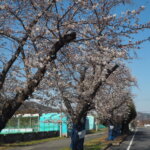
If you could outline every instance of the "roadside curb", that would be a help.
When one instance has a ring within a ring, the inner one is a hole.
[[[112,146],[112,143],[110,143],[104,148],[103,149],[103,150],[107,150],[108,148]]]
[[[125,135],[121,140],[122,141],[116,142],[115,140],[110,143],[104,148],[103,149],[103,150],[107,150],[109,147],[114,146],[119,146],[128,136],[129,135]]]

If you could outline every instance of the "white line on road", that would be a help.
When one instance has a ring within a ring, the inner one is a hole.
[[[128,148],[127,146],[127,150],[130,150],[132,144],[136,133],[137,131],[137,129],[136,129],[134,134],[130,142]]]

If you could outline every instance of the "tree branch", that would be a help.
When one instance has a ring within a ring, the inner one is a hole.
[[[5,101],[7,102],[3,105],[2,114],[0,117],[0,123],[1,121],[0,130],[6,125],[6,124],[9,119],[13,116],[16,111],[29,96],[33,93],[35,88],[38,86],[44,75],[46,71],[47,64],[55,59],[56,59],[56,55],[57,53],[62,47],[71,42],[76,38],[76,33],[72,33],[64,35],[65,36],[53,45],[52,49],[49,54],[51,56],[45,59],[45,63],[43,67],[39,68],[37,72],[35,74],[33,78],[31,79],[30,80],[25,88],[20,90],[16,95],[16,96],[13,100],[9,101]]]
[[[24,36],[20,42],[20,43],[15,53],[12,57],[7,63],[4,67],[1,73],[0,74],[0,90],[1,90],[5,81],[6,76],[11,67],[16,60],[20,54],[21,50],[23,50],[23,46],[25,45],[26,41],[30,35],[32,31],[32,29],[34,26],[38,21],[45,13],[52,5],[52,2],[41,14],[36,16],[35,18],[26,29],[27,31],[26,35]]]
[[[101,78],[98,82],[97,81],[93,87],[92,91],[89,96],[93,99],[96,95],[96,94],[99,89],[107,79],[108,77],[109,79],[109,76],[120,66],[116,64],[112,69],[108,69],[106,74],[105,75],[105,80],[102,81]]]

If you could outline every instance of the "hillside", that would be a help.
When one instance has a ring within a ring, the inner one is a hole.
[[[24,102],[17,112],[16,113],[16,114],[20,114],[31,113],[31,114],[36,113],[42,114],[43,113],[58,112],[60,111],[57,109],[56,109],[46,106],[43,105],[35,102],[27,101],[25,102]]]
[[[137,115],[136,119],[141,121],[146,120],[144,121],[149,120],[150,120],[150,113],[146,113],[138,112]]]

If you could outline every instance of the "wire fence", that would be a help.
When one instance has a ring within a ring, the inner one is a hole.
[[[4,134],[17,133],[33,132],[38,132],[39,130],[39,119],[38,117],[34,117],[30,116],[32,117],[12,117],[7,124],[5,128],[6,129],[3,129],[0,133],[0,134]]]
[[[46,115],[46,114],[41,116],[37,115],[28,114],[24,115],[17,115],[11,118],[4,129],[0,132],[0,134],[10,134],[19,133],[36,132],[43,132],[54,131],[58,131],[65,135],[66,135],[70,132],[72,128],[71,127],[71,123],[70,125],[69,121],[66,116],[65,116],[61,118],[59,115],[60,114],[50,114]],[[95,125],[95,120],[93,116],[89,116],[91,117],[86,117],[88,118],[86,121],[86,130],[91,130],[103,128],[105,127],[102,125],[97,125],[97,128]]]

